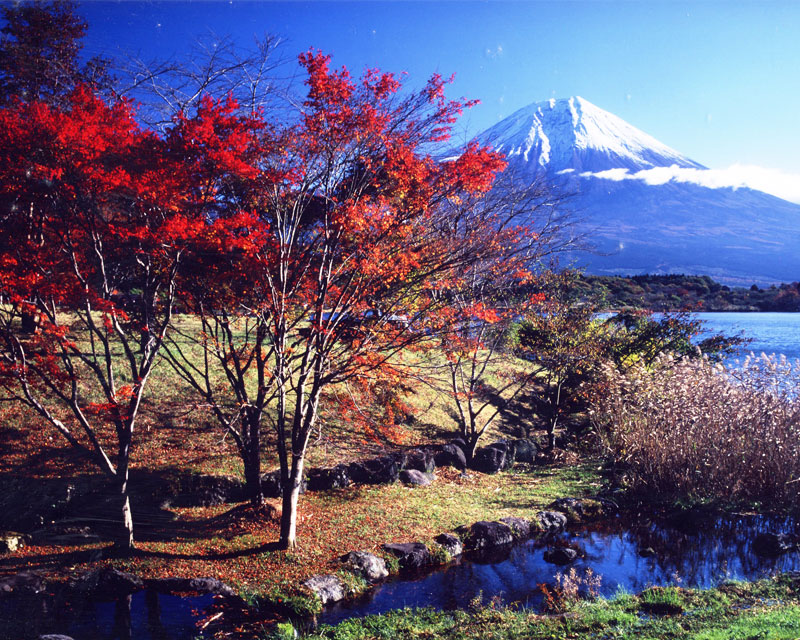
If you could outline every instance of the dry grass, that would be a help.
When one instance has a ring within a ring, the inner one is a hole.
[[[595,419],[606,428],[611,449],[618,461],[624,463],[634,488],[651,495],[731,502],[760,502],[772,510],[800,506],[800,364],[763,356],[749,359],[740,370],[727,370],[704,361],[660,359],[652,369],[634,368],[626,376],[610,370],[611,389],[595,410]]]

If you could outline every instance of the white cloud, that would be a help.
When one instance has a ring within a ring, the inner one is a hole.
[[[593,173],[587,171],[579,175],[583,177],[595,177],[614,181],[631,180],[640,180],[650,185],[662,185],[671,181],[691,183],[711,188],[737,188],[746,187],[762,191],[792,202],[800,203],[800,175],[753,165],[735,164],[726,169],[705,169],[683,168],[673,165],[669,167],[658,167],[631,173],[626,169],[622,168]]]

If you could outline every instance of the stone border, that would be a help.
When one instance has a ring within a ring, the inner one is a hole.
[[[618,511],[618,506],[609,500],[598,498],[562,498],[548,505],[548,509],[536,513],[533,519],[512,516],[493,521],[481,521],[458,527],[452,532],[441,533],[434,539],[435,547],[430,548],[422,542],[390,543],[382,545],[382,551],[397,562],[397,574],[410,573],[423,568],[446,565],[455,557],[465,552],[474,552],[505,547],[532,538],[541,538],[564,531],[569,524],[588,522],[615,515]],[[360,594],[390,575],[385,560],[372,553],[364,551],[351,551],[341,557],[342,569],[336,574],[313,575],[301,584],[303,588],[318,599],[323,606]],[[354,582],[346,577],[342,572],[349,572],[360,581],[360,588],[353,586]],[[574,559],[552,556],[555,564],[566,564]]]

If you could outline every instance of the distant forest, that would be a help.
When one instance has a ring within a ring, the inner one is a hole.
[[[631,308],[644,308],[656,311],[677,310],[710,311],[780,311],[795,312],[800,311],[800,283],[796,282],[773,285],[768,288],[760,288],[754,285],[749,288],[724,286],[708,276],[670,275],[608,276],[577,275],[573,292],[580,299],[593,302],[599,307],[606,309]]]

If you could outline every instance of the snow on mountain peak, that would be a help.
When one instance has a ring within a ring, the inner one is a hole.
[[[687,168],[705,168],[619,118],[579,96],[566,99],[551,99],[524,107],[481,134],[479,140],[505,153],[511,161],[530,163],[553,172],[586,171],[602,171],[621,168],[636,170],[675,165]]]

